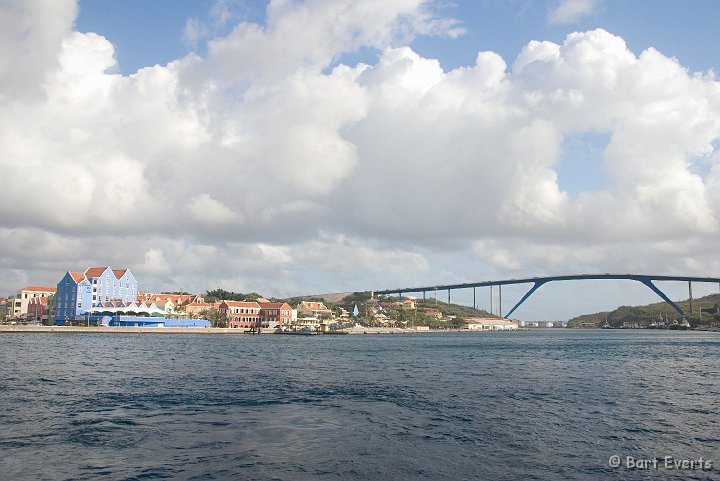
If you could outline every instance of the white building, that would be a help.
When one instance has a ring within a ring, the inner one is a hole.
[[[466,320],[466,329],[477,331],[497,331],[516,330],[518,327],[518,322],[505,319],[489,318],[470,318]]]

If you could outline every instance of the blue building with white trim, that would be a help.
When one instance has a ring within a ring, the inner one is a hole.
[[[103,302],[119,302],[128,304],[136,302],[138,290],[137,282],[129,269],[114,270],[109,267],[90,267],[84,273],[68,271],[57,285],[55,308],[55,322],[59,325],[72,321],[85,319],[85,315],[92,308]]]

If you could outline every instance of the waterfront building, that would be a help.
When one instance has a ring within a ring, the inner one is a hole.
[[[53,297],[52,295],[48,297],[39,297],[31,298],[28,305],[28,311],[26,317],[27,321],[40,322],[44,321],[48,319],[48,314],[49,310],[48,306],[49,300]]]
[[[109,267],[90,267],[84,273],[68,271],[57,285],[57,292],[55,302],[55,320],[56,324],[82,319],[91,308],[99,305],[104,302],[113,302],[132,303],[136,301],[137,295],[137,282],[129,269],[114,270]]]
[[[174,306],[182,306],[193,301],[193,300],[199,296],[191,294],[181,294],[161,293],[139,292],[137,298],[138,302],[147,302],[149,301],[158,304],[166,304],[169,302]]]
[[[168,314],[180,316],[195,317],[200,316],[202,312],[213,309],[213,305],[206,302],[200,295],[190,294],[178,294],[154,293],[140,292],[137,298],[138,302],[151,302],[155,303],[159,306],[163,305]]]
[[[331,310],[326,307],[323,302],[311,301],[303,301],[297,305],[297,312],[299,316],[308,316],[320,318],[327,317],[331,317],[332,313]]]
[[[313,330],[319,330],[321,325],[322,325],[322,321],[316,317],[312,316],[307,316],[298,319],[294,325],[297,328],[305,328]]]
[[[213,305],[206,302],[201,296],[196,296],[191,302],[184,304],[184,309],[186,314],[193,318],[199,317],[203,313],[213,309]]]
[[[465,321],[466,325],[466,329],[470,330],[489,331],[496,331],[515,330],[519,327],[517,321],[513,321],[505,319],[489,318],[470,318]]]
[[[9,301],[7,297],[0,297],[0,313],[5,314],[3,315],[8,315],[8,311]]]
[[[260,305],[256,302],[238,301],[227,301],[223,300],[220,304],[218,311],[226,316],[228,320],[228,326],[232,328],[253,328],[261,326],[262,318],[260,313],[261,309]]]
[[[258,302],[260,309],[261,327],[287,329],[293,324],[293,318],[292,309],[290,305],[286,303]]]
[[[91,267],[84,272],[84,276],[89,280],[92,286],[92,298],[93,306],[102,301],[120,300],[126,302],[135,302],[137,299],[137,282],[129,269],[112,269],[109,267]]]
[[[19,318],[26,318],[28,313],[28,307],[31,299],[38,298],[45,298],[56,293],[56,287],[36,286],[31,286],[33,285],[22,288],[18,293],[18,294],[9,300],[10,309],[8,311],[8,316]]]
[[[92,307],[92,284],[83,273],[68,271],[60,281],[57,286],[55,313],[55,320],[56,324],[61,324],[67,321],[72,321],[79,317]]]
[[[52,295],[48,297],[47,310],[47,316],[46,318],[49,324],[54,324],[55,303],[56,295]]]

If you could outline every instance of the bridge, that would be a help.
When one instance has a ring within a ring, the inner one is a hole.
[[[450,300],[450,290],[473,288],[473,307],[477,306],[475,300],[476,295],[475,288],[480,287],[492,287],[497,286],[499,290],[500,317],[502,317],[502,285],[533,284],[526,294],[514,305],[506,315],[508,317],[518,308],[534,293],[541,287],[549,282],[583,280],[630,280],[637,281],[645,285],[657,294],[680,314],[685,315],[684,311],[653,283],[659,281],[675,281],[688,282],[690,305],[690,311],[692,315],[692,283],[717,283],[720,288],[720,278],[705,277],[672,276],[656,275],[618,274],[583,274],[575,275],[554,276],[504,280],[429,286],[388,289],[374,292],[374,294],[383,295],[410,293],[422,293],[424,301],[427,292],[448,291],[448,304]]]

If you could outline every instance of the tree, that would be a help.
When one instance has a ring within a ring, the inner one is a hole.
[[[209,321],[212,327],[220,328],[224,328],[228,327],[228,319],[226,315],[213,308],[201,311],[201,316]]]
[[[247,294],[237,293],[219,288],[210,291],[206,291],[204,298],[209,303],[221,300],[243,301],[252,302],[263,296],[257,293],[251,293]]]

